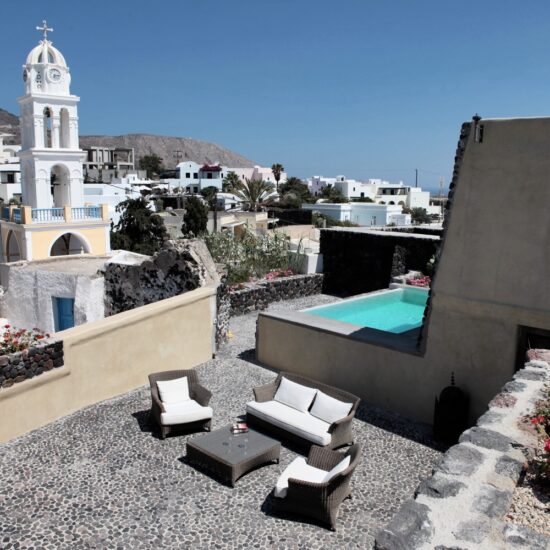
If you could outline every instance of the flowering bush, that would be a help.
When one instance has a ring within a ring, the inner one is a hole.
[[[290,269],[280,269],[271,271],[266,274],[265,277],[266,280],[271,280],[276,278],[293,276],[292,275],[294,274],[292,269],[288,268]]]
[[[542,450],[539,451],[534,458],[533,465],[537,478],[544,483],[550,483],[550,389],[546,397],[546,401],[538,408],[530,419],[531,424],[536,428],[541,438]]]
[[[0,341],[0,355],[21,351],[29,348],[43,340],[50,337],[50,334],[43,332],[36,328],[30,329],[17,329],[8,324],[3,326],[3,335]]]
[[[431,283],[431,279],[430,276],[420,276],[414,278],[406,279],[406,284],[409,285],[419,287],[429,287]]]
[[[256,235],[251,231],[247,230],[240,236],[235,236],[230,233],[214,233],[203,236],[204,240],[215,262],[225,265],[227,272],[227,280],[228,284],[246,282],[253,278],[262,278],[268,273],[274,270],[288,269],[289,263],[289,240],[284,234],[277,232],[267,235]]]

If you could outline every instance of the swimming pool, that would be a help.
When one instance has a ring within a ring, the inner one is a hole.
[[[363,327],[368,327],[397,334],[403,333],[421,326],[428,295],[428,288],[400,287],[355,298],[336,303],[303,310],[303,313],[335,320]]]

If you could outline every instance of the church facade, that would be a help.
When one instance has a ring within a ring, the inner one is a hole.
[[[79,254],[104,255],[110,251],[108,205],[91,205],[84,202],[82,165],[86,153],[79,148],[77,104],[80,98],[70,93],[71,74],[63,56],[47,37],[49,29],[44,21],[43,27],[36,27],[44,33],[43,39],[31,50],[23,67],[25,94],[18,99],[20,109],[22,148],[18,154],[21,162],[22,206],[3,207],[0,223],[0,240],[2,247],[2,260],[8,263],[21,260],[41,260],[52,257]]]

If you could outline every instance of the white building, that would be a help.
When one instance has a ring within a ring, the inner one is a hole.
[[[18,145],[4,145],[4,139],[10,134],[0,134],[0,198],[7,204],[11,198],[21,199],[20,161],[16,154],[22,148]]]
[[[164,183],[168,184],[171,189],[179,188],[184,189],[186,193],[199,193],[206,187],[213,186],[222,191],[223,180],[229,172],[233,172],[244,181],[246,179],[262,179],[274,185],[276,184],[274,176],[271,168],[263,167],[258,165],[248,168],[233,168],[217,164],[211,165],[203,164],[199,164],[193,161],[186,161],[178,164],[177,169],[179,173],[179,178],[165,178],[161,180]],[[287,181],[287,173],[282,171],[279,185]]]
[[[387,205],[372,203],[351,202],[338,204],[332,203],[303,204],[301,209],[317,212],[341,222],[348,221],[363,226],[385,226],[390,224],[401,225],[411,225],[411,218],[410,214],[403,214],[401,206],[395,205]]]

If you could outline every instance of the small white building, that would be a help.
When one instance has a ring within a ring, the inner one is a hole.
[[[8,134],[0,134],[0,198],[7,204],[11,198],[21,199],[21,177],[20,162],[17,154],[21,147],[20,145],[8,145],[4,144],[4,139],[11,136]]]
[[[410,214],[403,214],[401,206],[395,205],[387,205],[372,203],[363,203],[353,202],[340,204],[330,203],[305,204],[301,205],[304,210],[310,210],[329,217],[341,222],[349,222],[357,224],[361,226],[386,226],[390,224],[401,225],[411,225],[411,218]]]

